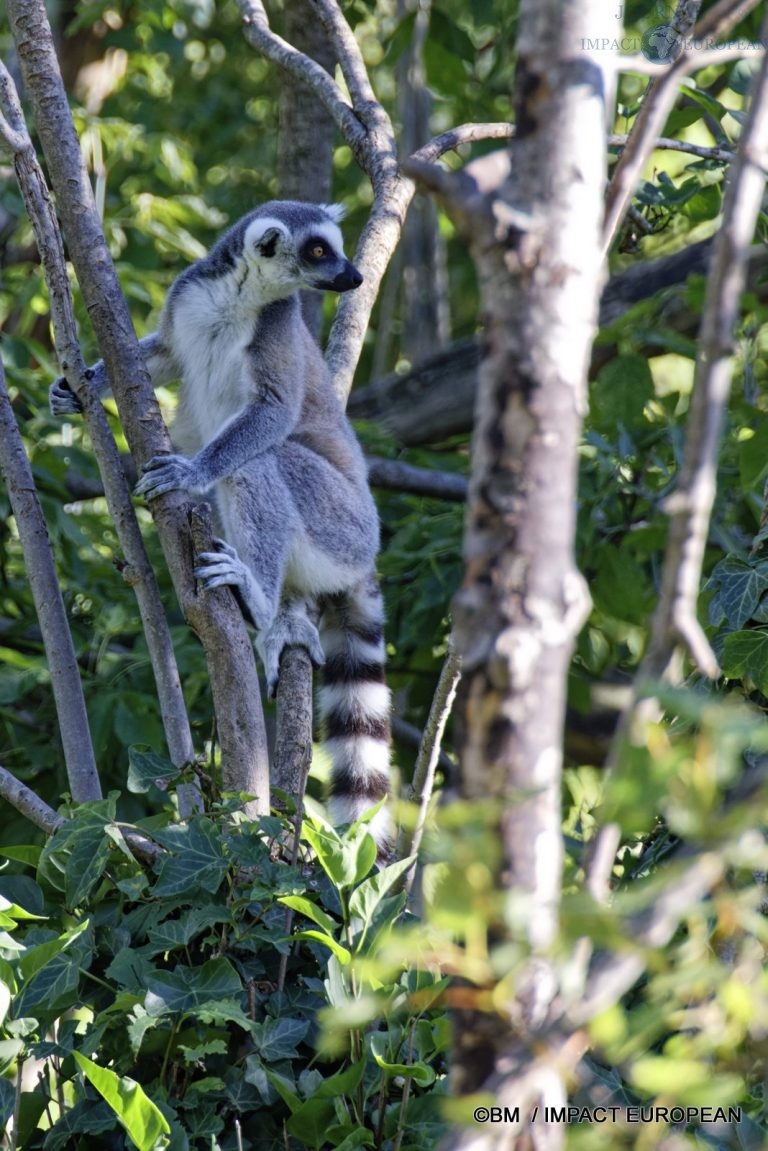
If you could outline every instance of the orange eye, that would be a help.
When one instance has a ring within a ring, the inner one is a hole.
[[[311,254],[314,258],[319,259],[326,255],[326,249],[324,245],[320,244],[315,244],[311,250]]]

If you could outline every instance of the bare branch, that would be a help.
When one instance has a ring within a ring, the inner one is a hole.
[[[56,573],[45,521],[36,491],[33,475],[14,416],[2,366],[0,361],[0,466],[7,488],[23,552],[29,582],[42,632],[62,741],[70,791],[77,802],[100,798],[101,790],[76,657],[66,611]]]
[[[702,158],[726,162],[731,162],[735,157],[735,151],[715,146],[696,145],[685,141],[662,137],[655,141],[654,150],[672,150]],[[630,138],[628,134],[613,134],[608,136],[608,146],[624,147]]]
[[[170,756],[175,765],[181,767],[194,759],[194,747],[169,630],[156,579],[145,549],[131,499],[130,491],[117,448],[101,404],[92,397],[86,378],[86,367],[79,344],[61,236],[44,177],[22,119],[21,126],[15,133],[19,146],[13,157],[17,178],[33,228],[49,291],[54,342],[62,370],[69,375],[83,404],[84,415],[102,477],[107,502],[126,560],[123,575],[136,595],[158,693],[158,699]],[[0,61],[0,91],[2,103],[10,118],[19,124],[21,109],[13,81]],[[179,796],[183,815],[194,803],[194,797],[182,789]]]
[[[428,811],[434,788],[435,773],[439,760],[443,736],[453,705],[461,674],[461,660],[451,635],[446,656],[435,691],[414,770],[409,799],[419,807],[416,825],[409,842],[402,832],[398,852],[399,858],[414,856],[413,864],[407,874],[404,884],[406,890],[411,891],[416,873],[417,858],[427,820]]]
[[[685,49],[658,81],[650,80],[641,109],[630,132],[628,142],[613,171],[607,195],[603,239],[605,250],[609,248],[620,226],[638,181],[677,97],[679,81],[692,70],[695,49]],[[758,4],[760,0],[738,0],[737,4],[729,0],[721,0],[693,29],[693,40],[714,39],[723,35]],[[717,52],[718,61],[723,63],[723,57]]]
[[[668,877],[663,890],[658,893],[650,911],[636,918],[627,926],[626,933],[637,945],[637,950],[602,956],[597,959],[588,977],[587,984],[577,1003],[569,1008],[568,1017],[573,1026],[581,1026],[606,1009],[616,1004],[644,972],[647,964],[643,949],[660,949],[670,940],[686,913],[711,891],[723,876],[726,866],[722,851],[711,851],[699,856],[681,872]]]
[[[362,146],[365,136],[365,130],[333,79],[322,66],[306,55],[298,51],[271,30],[262,0],[237,0],[244,19],[244,35],[248,43],[268,59],[287,71],[301,82],[309,85],[324,105],[356,155]]]
[[[483,140],[510,140],[514,135],[514,125],[506,122],[491,122],[487,123],[466,123],[446,131],[437,136],[413,153],[411,160],[432,163],[447,152],[452,151],[463,145]]]
[[[140,462],[171,448],[107,247],[62,82],[43,0],[10,0],[8,11],[29,96],[36,113],[36,123],[59,207],[72,260],[98,338],[125,432],[135,458]],[[217,716],[224,774],[229,788],[259,796],[253,812],[268,810],[268,760],[254,654],[233,595],[222,589],[199,596],[192,573],[194,555],[186,499],[179,493],[170,493],[150,505],[183,612],[203,643],[210,670],[216,669],[221,681],[212,684],[215,700],[229,704],[222,715]]]
[[[378,102],[370,82],[362,55],[353,32],[335,0],[309,0],[334,45],[342,73],[352,99],[352,104],[357,114],[370,105],[374,118],[380,114]],[[366,118],[360,116],[364,124]]]
[[[394,490],[405,491],[434,498],[460,502],[466,499],[468,488],[468,483],[465,477],[459,474],[422,468],[399,461],[376,457],[367,457],[369,480],[372,486]]]
[[[0,766],[0,796],[36,826],[50,836],[66,823],[65,819],[55,811],[29,788],[4,767]]]

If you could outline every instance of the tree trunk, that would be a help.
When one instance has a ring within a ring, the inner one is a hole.
[[[542,1061],[532,1051],[548,1024],[557,979],[547,953],[557,935],[563,849],[561,830],[561,765],[567,675],[574,639],[588,611],[589,596],[574,563],[577,462],[591,344],[596,329],[602,272],[600,233],[605,172],[605,84],[598,62],[585,48],[596,27],[611,37],[611,18],[600,0],[522,0],[515,91],[516,135],[509,153],[493,153],[454,176],[422,165],[409,169],[444,196],[447,209],[469,240],[480,283],[484,323],[465,540],[466,577],[454,603],[456,642],[464,662],[459,694],[461,789],[465,799],[491,800],[499,810],[501,913],[492,933],[524,947],[530,956],[518,973],[513,994],[496,1012],[469,1007],[457,1017],[452,1086],[457,1095],[492,1089],[500,1100],[513,1089],[521,1117],[510,1141],[510,1128],[490,1125],[454,1136],[452,1146],[560,1147],[563,1136],[557,1127],[531,1127],[531,1106],[562,1102],[564,1086],[553,1054]]]

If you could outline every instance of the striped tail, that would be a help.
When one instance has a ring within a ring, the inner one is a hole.
[[[329,812],[335,825],[353,821],[389,793],[391,695],[385,681],[385,655],[383,602],[376,575],[372,572],[351,589],[324,599],[324,609],[320,624],[320,634],[326,660],[323,670],[324,683],[319,692],[319,706],[326,737],[325,745],[332,759]],[[390,830],[388,812],[383,808],[372,821],[371,830],[380,848],[380,855],[385,854],[389,846]]]

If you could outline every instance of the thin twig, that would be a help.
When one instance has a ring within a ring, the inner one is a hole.
[[[364,139],[365,130],[333,79],[321,65],[296,49],[271,30],[262,0],[237,0],[244,22],[244,36],[248,43],[262,55],[288,72],[297,80],[310,86],[326,108],[347,142],[356,154]]]
[[[426,162],[433,162],[448,152],[470,143],[487,140],[508,140],[514,137],[515,128],[513,124],[505,122],[490,122],[486,123],[466,123],[446,131],[435,137],[412,154],[413,158]]]
[[[735,150],[727,149],[716,146],[709,146],[699,145],[664,137],[655,140],[654,150],[672,150],[687,154],[693,155],[699,158],[731,163],[736,155]],[[624,147],[630,138],[628,134],[613,134],[608,136],[607,142],[609,146],[618,147]]]
[[[428,811],[433,792],[435,775],[446,725],[452,709],[461,674],[461,657],[458,653],[451,635],[446,656],[435,691],[416,762],[409,798],[412,803],[420,805],[415,828],[409,842],[407,836],[403,831],[398,849],[398,857],[403,858],[414,855],[414,861],[404,881],[404,889],[410,892],[415,878],[418,853],[426,826]]]

